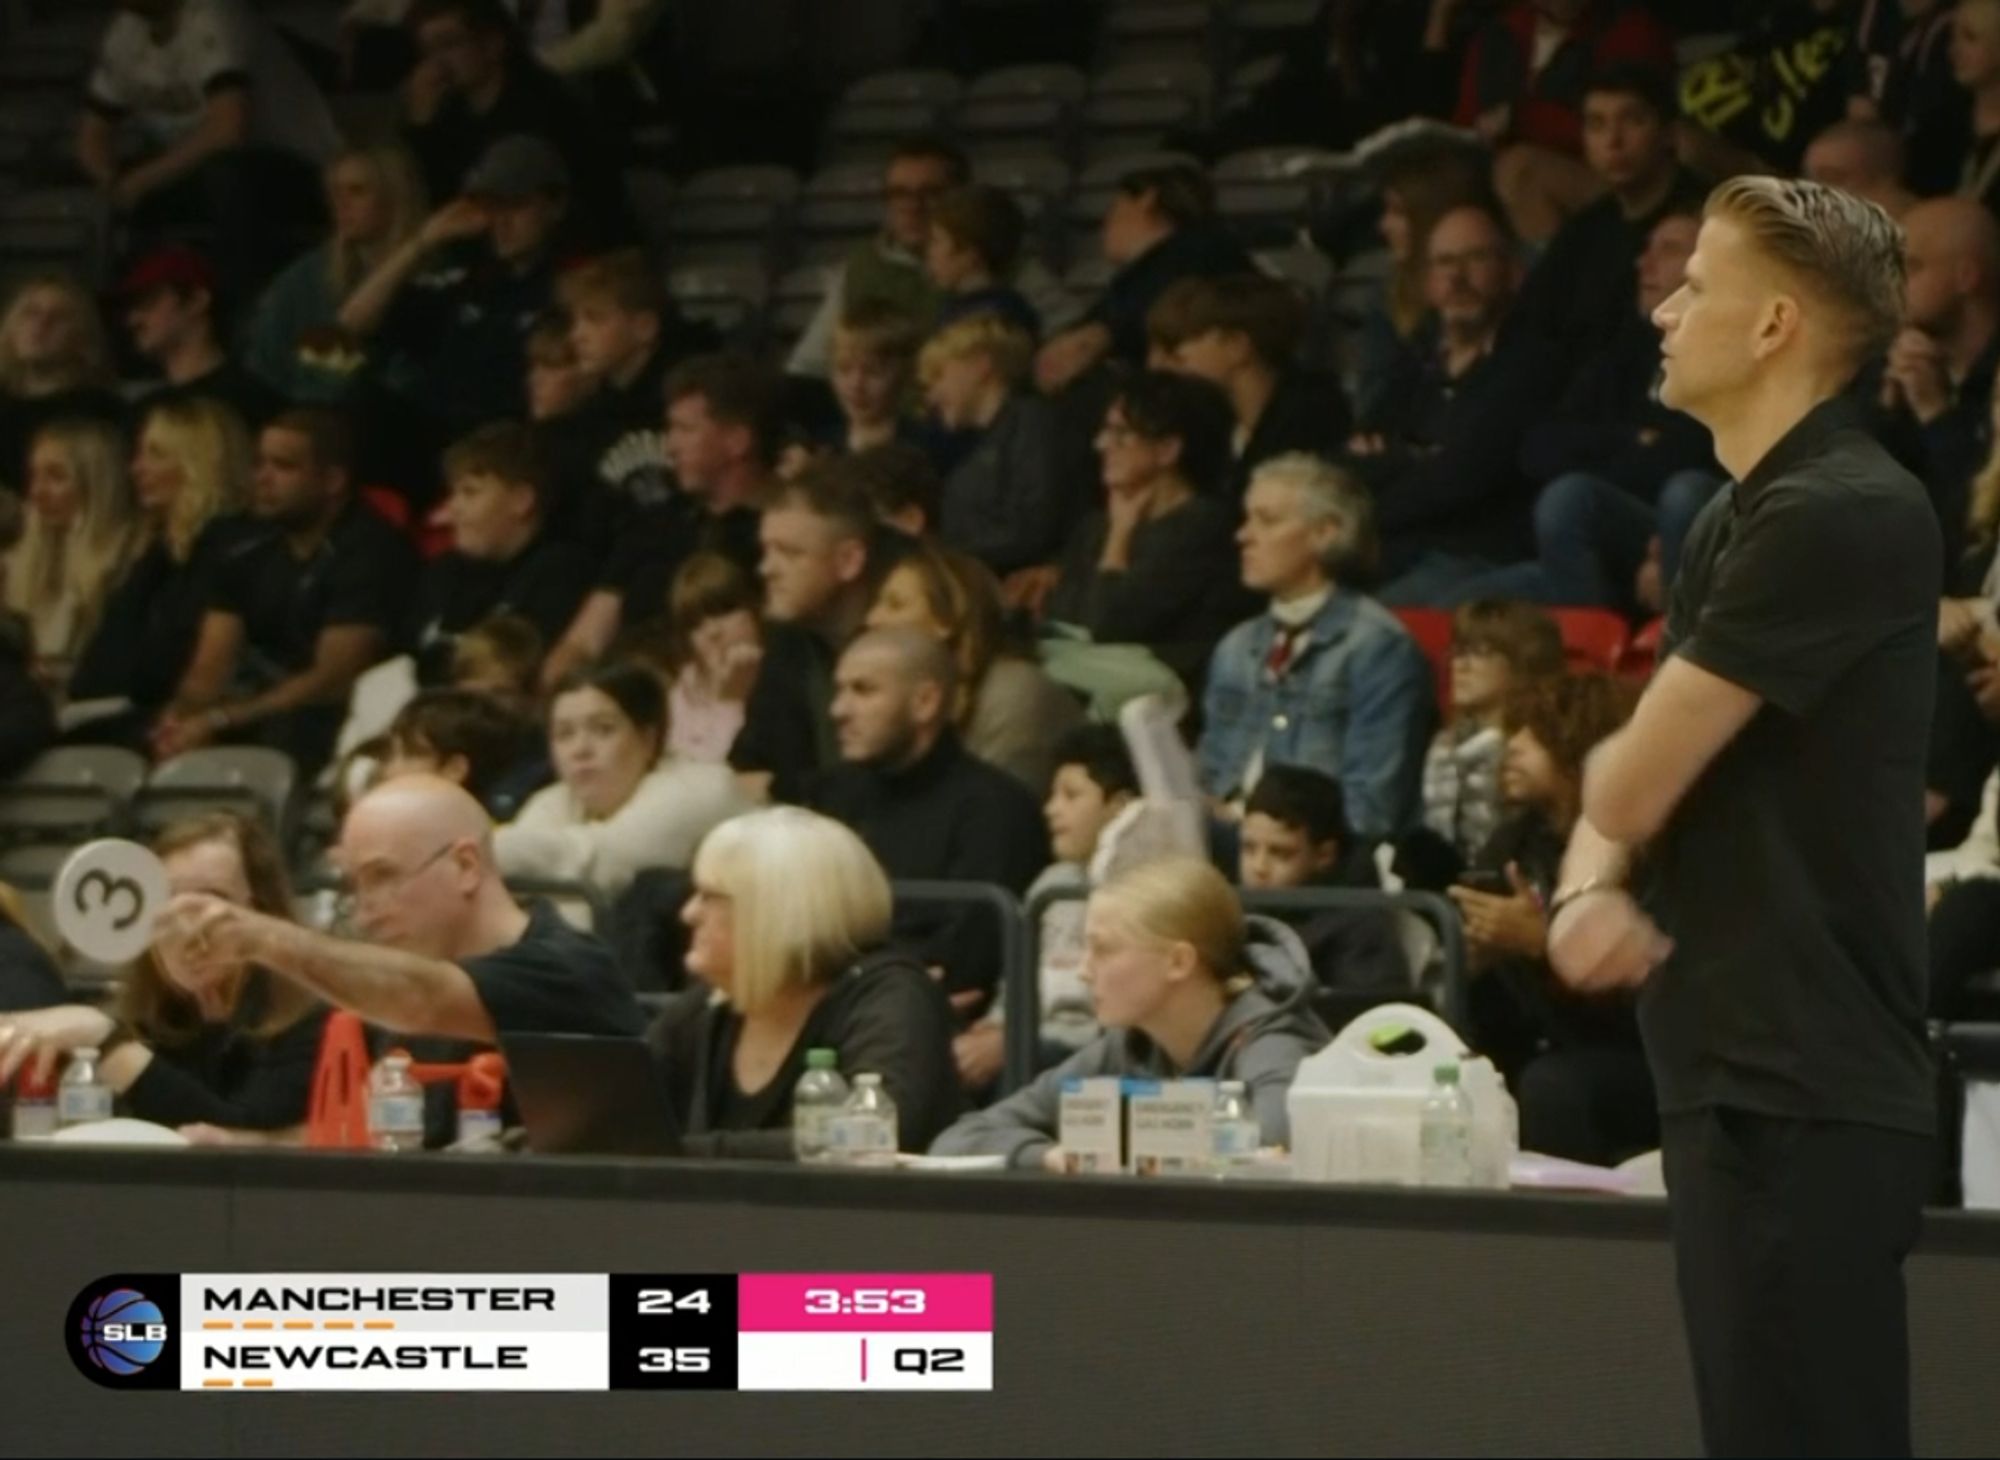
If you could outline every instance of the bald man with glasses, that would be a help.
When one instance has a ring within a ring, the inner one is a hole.
[[[523,909],[504,885],[493,859],[490,818],[464,789],[436,777],[399,777],[366,794],[348,813],[334,857],[345,882],[344,912],[367,941],[334,937],[204,895],[179,895],[168,905],[154,943],[170,978],[196,992],[244,962],[262,967],[375,1024],[395,1032],[492,1043],[508,1033],[638,1034],[644,1021],[626,980],[603,943],[570,927],[548,904]]]

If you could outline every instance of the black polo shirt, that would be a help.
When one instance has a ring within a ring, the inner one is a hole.
[[[420,680],[435,684],[447,678],[456,637],[492,616],[512,614],[534,624],[545,646],[552,646],[563,636],[589,588],[590,566],[584,549],[577,544],[540,534],[512,558],[503,561],[477,560],[454,550],[440,555],[425,567],[411,641],[418,656]]]
[[[1664,1114],[1722,1105],[1790,1119],[1849,1121],[1926,1133],[1934,1126],[1932,1074],[1923,1035],[1926,970],[1923,795],[1940,583],[1938,527],[1923,488],[1869,435],[1866,411],[1842,398],[1820,405],[1778,442],[1743,482],[1725,488],[1698,519],[1686,547],[1669,618],[1668,651],[1756,693],[1764,704],[1691,789],[1652,848],[1658,914],[1675,952],[1641,991],[1640,1018]]]
[[[350,504],[307,559],[297,557],[285,533],[273,527],[225,561],[218,570],[212,610],[242,618],[246,634],[246,658],[241,671],[250,682],[274,683],[306,670],[313,662],[321,632],[335,626],[361,626],[379,629],[385,645],[396,644],[417,567],[416,553],[409,541],[367,507]]]

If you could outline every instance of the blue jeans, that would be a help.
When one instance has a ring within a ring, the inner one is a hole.
[[[1670,590],[1689,527],[1722,484],[1711,474],[1688,470],[1668,478],[1656,506],[1649,505],[1605,479],[1581,472],[1562,475],[1544,488],[1535,505],[1534,521],[1539,556],[1534,562],[1515,564],[1481,576],[1473,585],[1469,597],[1520,600],[1556,606],[1599,607],[1628,612],[1634,609],[1633,582],[1653,537],[1660,537],[1662,589]]]
[[[1404,569],[1380,589],[1375,597],[1386,607],[1423,607],[1449,609],[1477,595],[1469,590],[1495,572],[1494,565],[1485,559],[1437,550],[1425,550],[1412,559]]]

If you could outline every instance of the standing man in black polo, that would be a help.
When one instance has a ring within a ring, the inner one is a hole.
[[[1576,988],[1641,985],[1640,1018],[1659,1094],[1678,1271],[1706,1444],[1712,1454],[1909,1454],[1909,1365],[1901,1262],[1915,1239],[1932,1166],[1933,1080],[1924,1040],[1923,782],[1940,584],[1938,527],[1922,486],[1877,445],[1843,387],[1899,330],[1905,274],[1900,230],[1879,208],[1818,184],[1741,176],[1712,194],[1684,286],[1655,313],[1664,335],[1664,400],[1707,425],[1732,481],[1700,516],[1690,536],[1669,616],[1668,655],[1627,727],[1598,748],[1586,772],[1583,812],[1550,913],[1551,962]],[[1622,886],[1641,847],[1657,927]]]

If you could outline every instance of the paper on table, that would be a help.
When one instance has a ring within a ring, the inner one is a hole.
[[[1516,1188],[1594,1191],[1622,1196],[1646,1194],[1636,1174],[1621,1168],[1616,1170],[1523,1150],[1512,1157],[1509,1163],[1509,1185]]]
[[[991,1154],[950,1156],[898,1153],[897,1165],[903,1169],[946,1173],[976,1171],[996,1171],[1006,1169],[1006,1159],[1003,1155]]]

